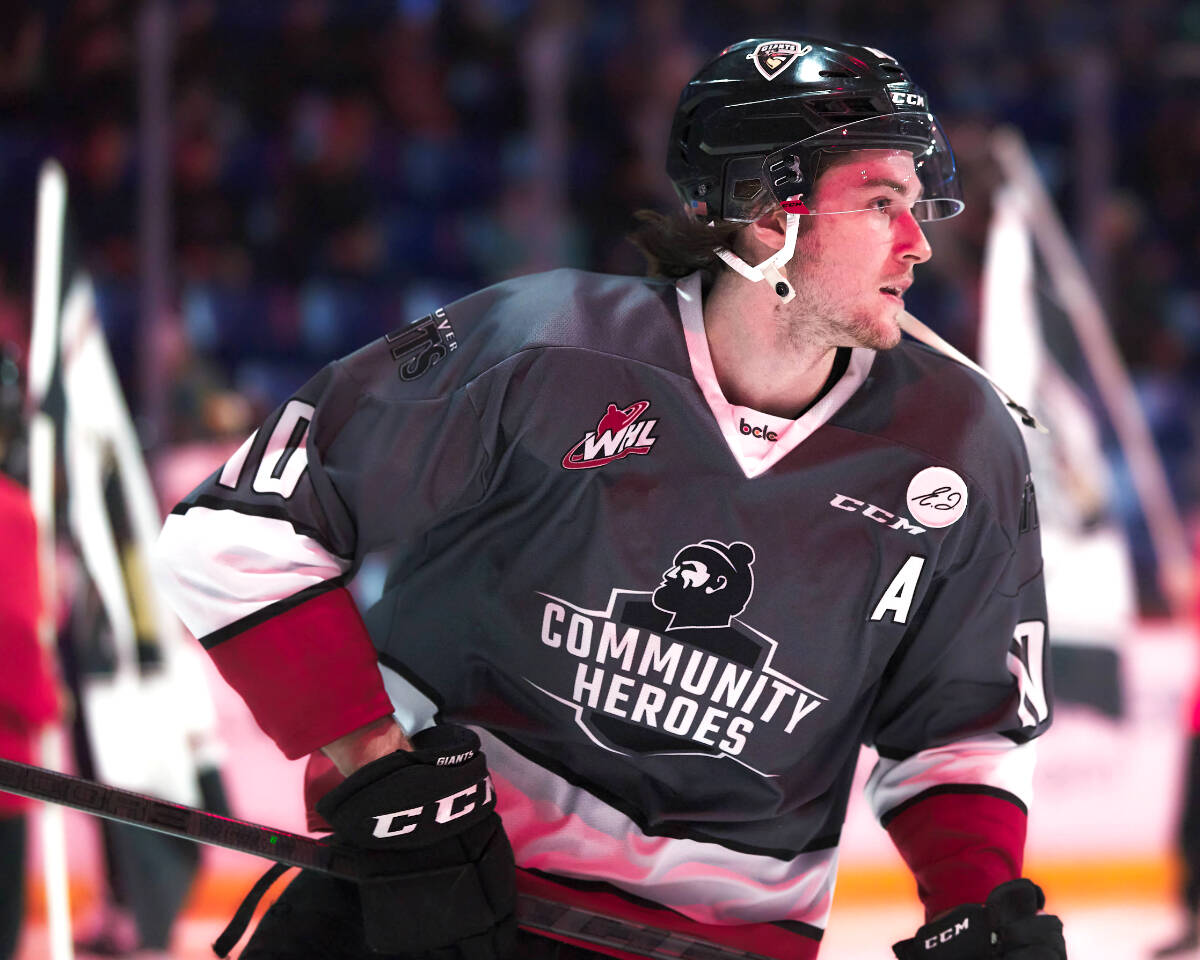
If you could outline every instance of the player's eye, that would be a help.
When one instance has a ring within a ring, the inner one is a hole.
[[[895,198],[884,196],[880,196],[871,200],[868,204],[868,209],[884,213],[889,213],[893,212],[892,208],[895,203]]]

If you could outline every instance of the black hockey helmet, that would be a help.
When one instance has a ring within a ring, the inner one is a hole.
[[[802,37],[745,40],[730,46],[701,69],[683,90],[672,125],[666,169],[686,209],[701,220],[754,221],[777,203],[792,212],[806,212],[800,205],[810,193],[827,154],[869,148],[911,150],[924,193],[914,212],[918,219],[931,220],[954,216],[963,206],[951,150],[924,94],[894,57],[873,48]]]

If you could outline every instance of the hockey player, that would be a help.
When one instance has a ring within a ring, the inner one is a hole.
[[[288,758],[310,755],[309,796],[341,841],[382,854],[375,878],[358,886],[301,872],[265,916],[241,957],[568,957],[653,955],[645,926],[711,943],[688,957],[815,958],[832,900],[839,838],[860,744],[879,751],[867,797],[913,872],[930,923],[894,949],[899,957],[1063,959],[1062,926],[1021,870],[1035,740],[1052,720],[1036,508],[1020,431],[984,380],[947,357],[900,339],[903,295],[931,251],[920,224],[962,208],[951,153],[923,93],[894,58],[871,48],[795,37],[742,41],[715,58],[684,89],[671,133],[667,167],[685,208],[681,218],[649,218],[639,238],[659,276],[639,279],[560,271],[505,282],[443,307],[320,371],[166,520],[159,548],[177,610]],[[623,923],[514,933],[515,889],[621,919]],[[345,586],[366,555],[384,551],[391,570],[382,599],[362,618]]]
[[[0,757],[27,763],[36,760],[38,734],[57,717],[60,707],[54,667],[40,643],[38,624],[42,601],[35,515],[27,487],[26,426],[23,415],[24,395],[15,348],[0,341],[0,542],[5,547],[0,553],[0,645],[4,665],[0,672]],[[19,936],[24,919],[29,801],[0,791],[0,960],[17,956]]]

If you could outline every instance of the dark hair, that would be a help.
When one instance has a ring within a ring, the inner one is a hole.
[[[711,226],[690,216],[681,210],[666,214],[643,208],[633,215],[639,224],[627,237],[647,260],[647,276],[675,280],[699,270],[706,272],[705,282],[711,281],[713,273],[721,262],[713,250],[718,247],[731,247],[737,234],[746,224],[737,222],[723,221]]]
[[[718,221],[711,226],[690,216],[681,210],[666,214],[643,208],[633,215],[641,224],[626,237],[647,258],[647,276],[673,280],[684,277],[698,270],[702,272],[702,283],[707,290],[723,263],[715,252],[715,248],[723,247],[736,251],[735,240],[747,223],[732,221]],[[796,236],[803,236],[813,225],[813,217],[801,216]]]

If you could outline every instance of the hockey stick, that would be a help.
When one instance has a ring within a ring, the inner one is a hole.
[[[353,854],[345,849],[308,837],[275,830],[253,823],[224,817],[201,810],[12,760],[0,759],[0,790],[69,807],[108,819],[207,844],[220,846],[352,880],[359,876]]]
[[[360,877],[359,854],[346,847],[193,808],[16,761],[0,758],[0,790],[68,807],[97,816],[197,842],[219,846],[349,880]],[[520,892],[517,907],[518,923],[526,929],[613,949],[654,960],[770,960],[761,955],[550,900]]]

